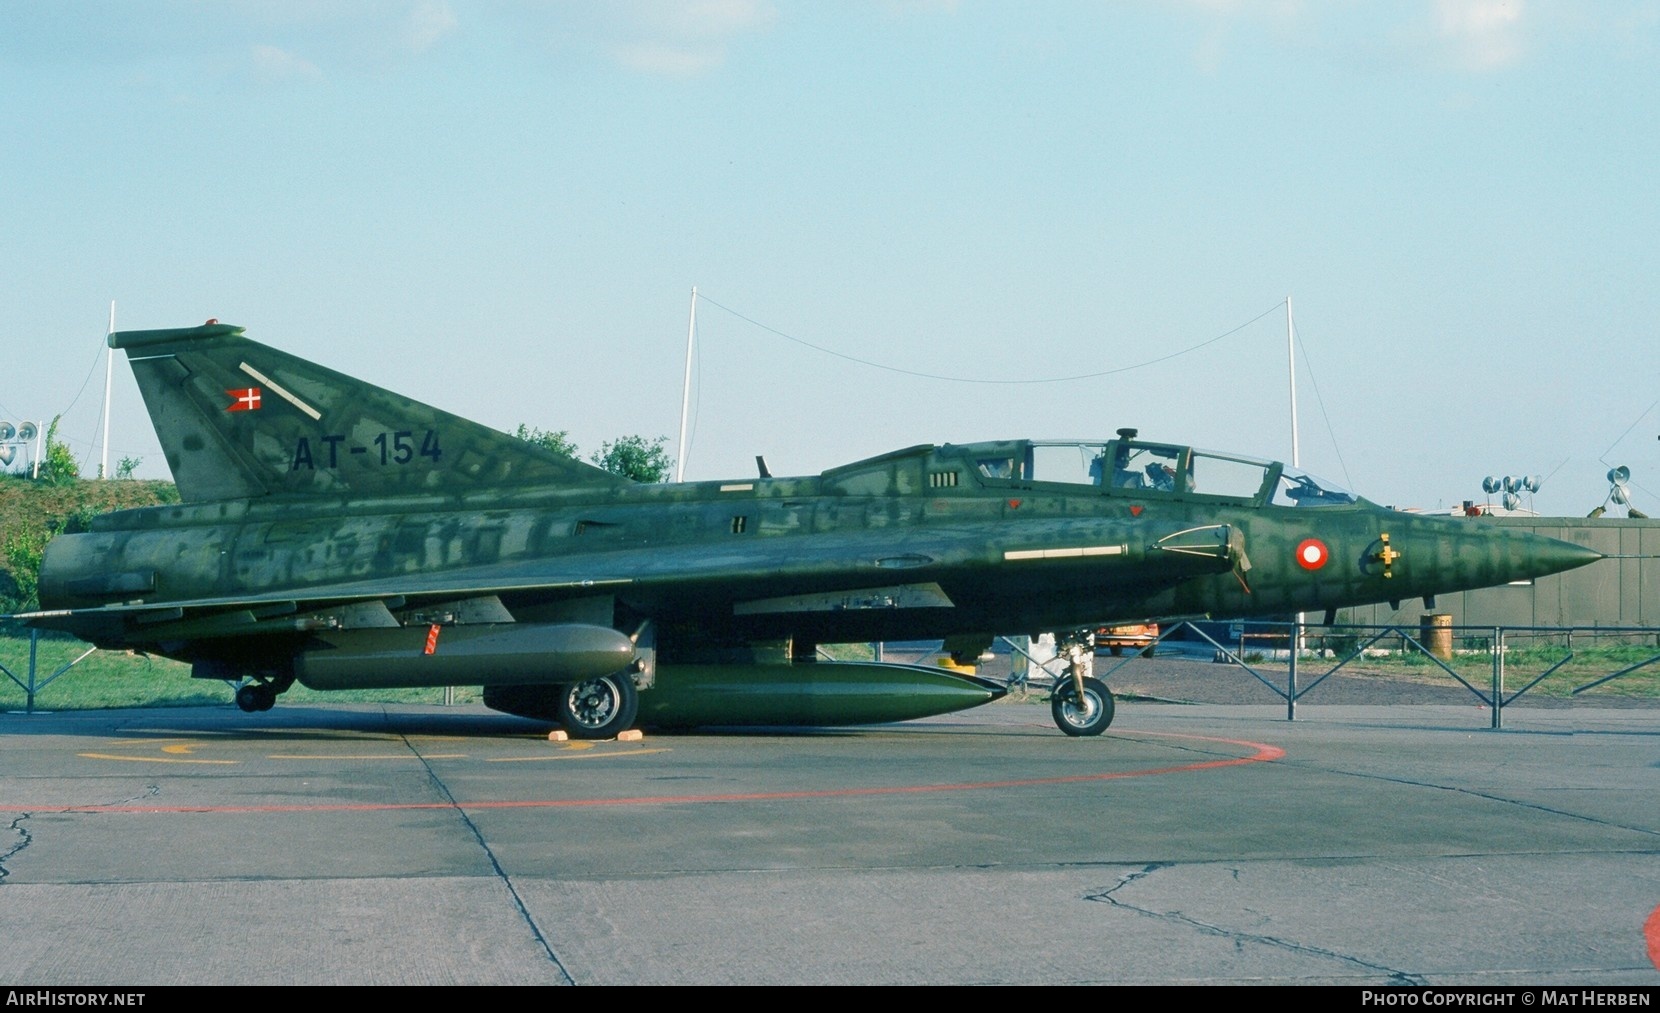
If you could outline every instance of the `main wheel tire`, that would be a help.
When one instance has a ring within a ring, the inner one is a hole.
[[[1074,680],[1063,676],[1051,696],[1052,716],[1058,727],[1069,736],[1093,736],[1101,734],[1112,722],[1115,712],[1113,697],[1105,684],[1093,677],[1083,678],[1083,698],[1079,698]]]
[[[578,739],[609,739],[632,726],[638,713],[638,692],[631,678],[626,673],[618,673],[563,687],[558,698],[559,721],[571,737]]]
[[[235,694],[235,702],[242,711],[249,713],[268,711],[274,706],[277,693],[269,684],[250,682],[239,687]]]

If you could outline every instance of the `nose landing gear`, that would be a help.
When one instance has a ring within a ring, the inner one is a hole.
[[[1093,639],[1089,631],[1080,631],[1067,637],[1061,645],[1060,654],[1068,660],[1066,673],[1058,677],[1051,694],[1052,719],[1064,734],[1075,737],[1100,735],[1111,723],[1115,714],[1115,705],[1109,689],[1103,682],[1085,674],[1089,661],[1093,655]]]
[[[1092,736],[1101,734],[1112,722],[1115,712],[1115,705],[1111,694],[1105,684],[1092,677],[1083,677],[1081,692],[1075,679],[1066,678],[1057,684],[1051,698],[1052,717],[1059,728],[1069,736]]]

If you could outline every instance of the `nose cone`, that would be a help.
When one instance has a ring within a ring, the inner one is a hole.
[[[1391,523],[1392,538],[1387,549],[1374,542],[1362,566],[1375,588],[1391,590],[1390,599],[1445,593],[1529,581],[1583,566],[1604,557],[1602,553],[1579,544],[1543,535],[1521,527],[1484,520],[1452,520],[1419,516],[1403,524],[1399,517]],[[1390,566],[1390,551],[1400,552]]]
[[[1584,546],[1554,538],[1533,534],[1523,534],[1523,543],[1519,550],[1520,559],[1519,564],[1526,571],[1525,575],[1510,579],[1532,579],[1577,568],[1604,558],[1602,553]]]

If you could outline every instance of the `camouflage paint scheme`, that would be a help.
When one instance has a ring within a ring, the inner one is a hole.
[[[196,676],[244,680],[237,702],[262,711],[296,679],[311,687],[483,685],[490,706],[564,724],[574,735],[606,737],[633,724],[836,724],[895,720],[975,706],[1002,695],[997,684],[928,668],[812,661],[817,644],[943,638],[958,656],[973,658],[995,635],[1064,631],[1171,617],[1280,615],[1425,596],[1546,575],[1600,558],[1588,549],[1475,520],[1407,515],[1355,499],[1280,465],[1132,439],[919,445],[808,476],[641,485],[247,339],[239,327],[211,324],[197,328],[113,333],[111,347],[126,349],[182,497],[181,505],[122,511],[95,519],[90,532],[54,538],[44,558],[35,626],[68,631],[103,647],[136,649],[192,662]],[[1111,719],[1111,695],[1078,679],[1065,731],[1096,735]]]

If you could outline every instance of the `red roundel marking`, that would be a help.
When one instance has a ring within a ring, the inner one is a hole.
[[[1308,570],[1317,570],[1324,566],[1329,560],[1329,550],[1325,544],[1317,539],[1310,538],[1303,541],[1296,547],[1296,558],[1299,565]]]

